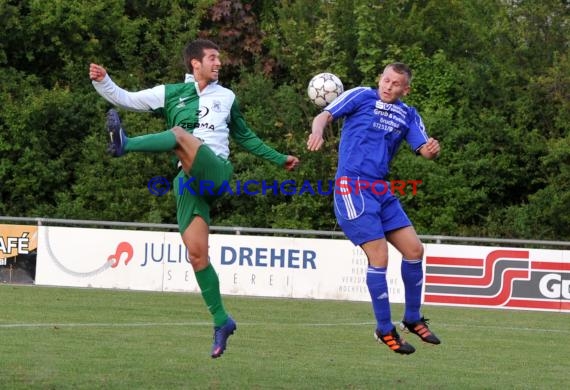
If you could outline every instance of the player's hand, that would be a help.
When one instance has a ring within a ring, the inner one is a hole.
[[[438,140],[437,140],[433,138],[429,138],[426,143],[422,148],[421,153],[424,157],[428,159],[432,159],[436,157],[440,154],[440,146]]]
[[[91,63],[90,66],[89,71],[89,75],[90,79],[94,81],[101,82],[105,77],[107,73],[105,68],[97,64]]]
[[[290,171],[295,169],[299,164],[300,162],[298,158],[294,156],[288,155],[284,166],[286,170]]]
[[[324,138],[323,140],[322,135],[311,133],[309,136],[307,143],[307,147],[309,151],[316,151],[320,149],[324,143]]]

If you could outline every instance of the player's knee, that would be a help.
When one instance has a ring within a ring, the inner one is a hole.
[[[188,132],[183,128],[179,126],[174,126],[171,130],[174,134],[176,138],[177,144],[182,146],[187,145],[198,145],[202,142],[198,138]]]
[[[423,245],[420,244],[418,245],[408,249],[405,257],[408,259],[420,260],[423,259],[424,254],[424,250]]]
[[[196,251],[193,251],[189,250],[188,254],[190,262],[192,266],[195,271],[199,271],[205,268],[206,268],[209,263],[207,254],[205,255]]]
[[[174,134],[176,138],[178,144],[180,144],[180,143],[188,133],[181,127],[180,126],[176,126],[171,129],[171,130]]]

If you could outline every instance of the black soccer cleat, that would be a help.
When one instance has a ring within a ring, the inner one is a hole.
[[[417,335],[423,341],[427,343],[437,345],[441,343],[439,339],[435,334],[431,332],[428,326],[428,319],[422,317],[421,319],[415,322],[408,322],[404,320],[400,323],[400,329],[403,331],[409,332]]]
[[[125,152],[124,148],[127,136],[123,128],[122,127],[120,118],[118,112],[114,109],[110,109],[107,113],[107,119],[106,123],[109,136],[110,140],[108,147],[108,152],[114,157],[118,157],[122,156]]]
[[[374,335],[377,341],[385,344],[393,351],[397,353],[407,355],[411,354],[415,352],[415,348],[410,344],[406,342],[403,338],[401,338],[394,327],[389,333],[383,334],[378,330],[375,331]]]

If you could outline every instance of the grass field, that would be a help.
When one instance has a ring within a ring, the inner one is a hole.
[[[406,337],[418,350],[411,356],[399,356],[373,339],[374,324],[369,303],[308,300],[272,299],[225,296],[226,307],[238,322],[237,332],[230,339],[226,354],[215,360],[209,357],[212,333],[210,320],[200,296],[194,294],[58,288],[0,285],[0,389],[374,389],[545,389],[564,388],[570,384],[570,318],[568,314],[523,311],[450,308],[427,306],[423,311],[431,320],[432,328],[442,340],[441,346],[428,346],[412,335]],[[398,319],[402,311],[401,305],[393,305],[393,319]]]

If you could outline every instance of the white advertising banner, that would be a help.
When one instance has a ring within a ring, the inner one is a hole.
[[[146,254],[147,248],[146,242],[156,242],[164,245],[165,239],[165,233],[136,231],[40,226],[38,234],[38,249],[36,265],[36,284],[41,285],[149,290],[162,290],[162,269],[158,270],[150,267],[141,267],[137,265]]]
[[[210,260],[219,274],[221,293],[237,295],[365,301],[371,300],[366,285],[367,260],[361,249],[344,240],[296,238],[211,234],[210,239]],[[40,226],[38,235],[39,239],[36,272],[36,285],[47,285],[165,291],[199,292],[186,250],[178,232],[158,232]],[[404,292],[400,274],[400,254],[390,246],[390,263],[388,269],[388,280],[391,302],[404,302]]]

